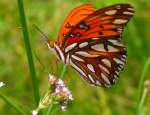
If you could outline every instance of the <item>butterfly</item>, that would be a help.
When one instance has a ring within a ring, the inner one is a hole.
[[[84,79],[89,83],[96,86],[106,87],[105,88],[109,87],[115,83],[119,77],[119,73],[123,70],[126,62],[127,52],[125,42],[122,41],[122,36],[123,30],[126,25],[133,15],[134,13],[134,9],[131,5],[127,4],[119,4],[113,5],[97,10],[96,10],[94,6],[89,4],[85,4],[80,6],[73,9],[68,16],[64,22],[61,28],[58,36],[58,40],[55,42],[51,40],[47,40],[48,47],[53,49],[60,60],[67,64],[72,66],[80,75]]]

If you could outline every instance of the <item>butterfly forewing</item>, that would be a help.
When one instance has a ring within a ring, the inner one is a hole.
[[[124,41],[123,43],[121,37],[123,30],[124,26],[125,26],[133,15],[134,12],[133,7],[127,4],[116,4],[118,5],[114,5],[95,11],[95,8],[90,5],[85,6],[83,5],[73,10],[66,20],[63,26],[59,35],[59,39],[58,41],[60,46],[64,52],[64,55],[68,55],[69,59],[68,63],[88,82],[97,86],[108,87],[115,83],[119,76],[120,71],[123,70],[124,66],[126,62],[126,47]],[[80,13],[81,15],[72,15],[72,14],[80,12],[82,10],[85,12]],[[73,23],[76,18],[78,20],[73,24],[71,23]],[[82,15],[85,17],[80,18],[78,18]],[[69,23],[69,28],[68,26]]]
[[[59,33],[58,40],[59,44],[63,44],[63,42],[65,38],[67,33],[72,30],[72,28],[78,24],[79,22],[85,18],[90,14],[91,14],[96,11],[95,7],[91,5],[82,5],[72,10],[64,22],[64,23],[61,28]]]
[[[117,4],[119,5],[115,5],[98,10],[93,13],[88,15],[87,17],[80,21],[79,22],[79,23],[72,27],[73,28],[69,30],[68,33],[64,33],[65,35],[65,39],[63,39],[62,45],[65,46],[67,46],[75,42],[78,42],[82,40],[98,37],[104,37],[106,38],[111,37],[116,38],[120,38],[124,27],[128,22],[133,15],[133,9],[130,5],[126,4]]]

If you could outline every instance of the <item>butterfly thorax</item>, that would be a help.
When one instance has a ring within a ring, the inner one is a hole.
[[[58,42],[53,41],[49,40],[48,43],[48,47],[55,52],[58,59],[62,61],[66,64],[70,61],[67,60],[69,59],[69,55],[65,54],[62,47],[60,46]]]

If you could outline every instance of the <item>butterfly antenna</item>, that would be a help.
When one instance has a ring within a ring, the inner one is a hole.
[[[49,39],[46,35],[47,34],[44,34],[36,25],[32,25],[40,32],[41,38],[42,36],[42,41],[43,39],[46,44],[48,44],[46,43],[50,40]]]
[[[34,50],[34,55],[36,59],[42,67],[45,72],[49,74],[50,73],[46,68],[45,66],[41,61],[37,55],[35,51]]]
[[[51,71],[54,76],[55,74],[55,72],[53,66],[54,68],[53,64],[54,66],[53,62],[50,62]],[[52,66],[51,67],[51,65],[52,65]]]
[[[56,60],[56,71],[58,77],[59,71],[58,60]]]

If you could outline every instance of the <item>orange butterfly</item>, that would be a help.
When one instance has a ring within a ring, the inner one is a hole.
[[[121,37],[122,35],[123,29],[133,15],[134,11],[133,7],[128,4],[117,4],[97,10],[91,5],[82,5],[72,10],[66,19],[59,33],[57,43],[50,40],[47,41],[48,46],[56,51],[57,56],[66,64],[70,65],[89,83],[97,86],[108,87],[115,83],[119,76],[120,71],[123,70],[124,66],[126,62],[126,47]]]

